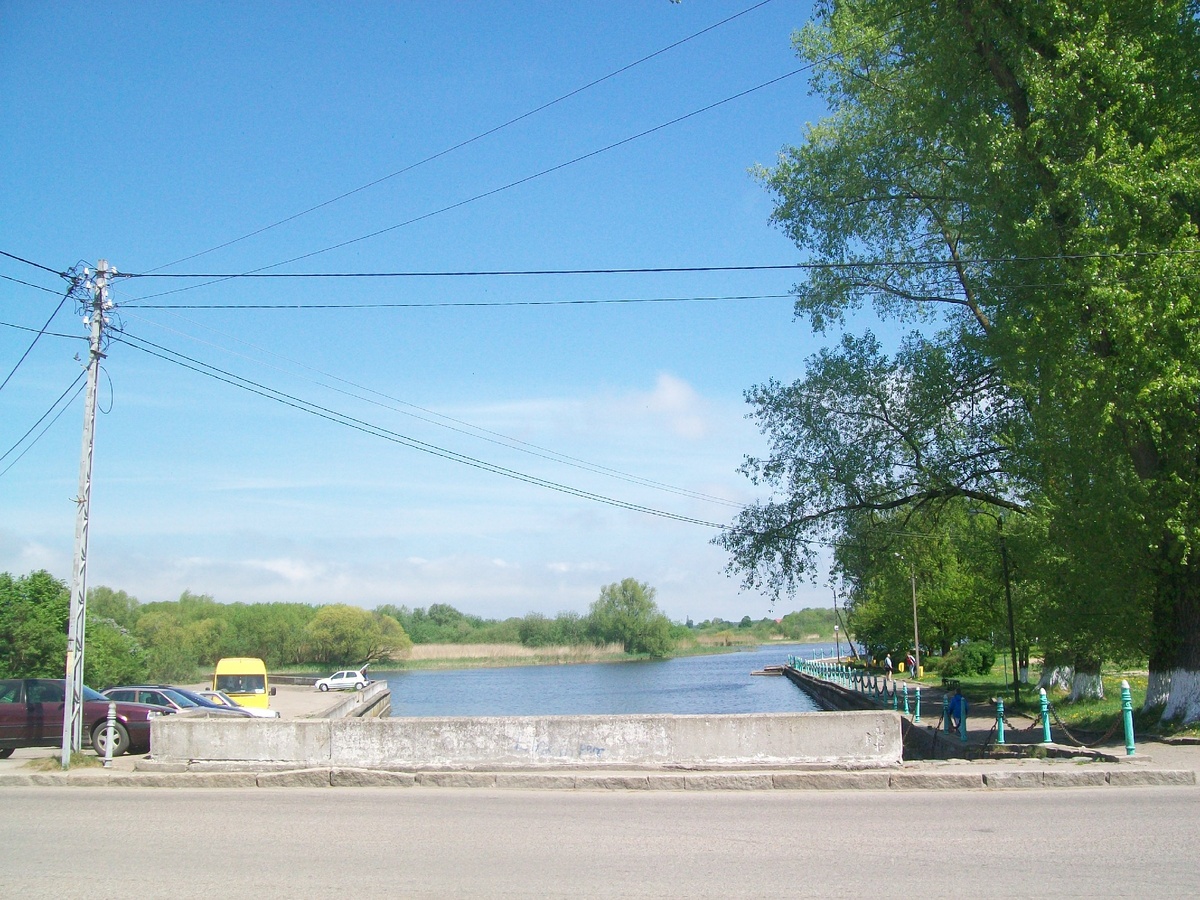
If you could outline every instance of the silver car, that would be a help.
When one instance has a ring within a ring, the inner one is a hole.
[[[314,684],[319,691],[340,690],[361,690],[367,686],[371,680],[366,674],[365,667],[360,670],[347,670],[339,671],[328,677],[320,679]]]

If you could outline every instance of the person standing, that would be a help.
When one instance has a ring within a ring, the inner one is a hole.
[[[907,655],[905,663],[907,671],[911,673],[911,678],[917,679],[916,662],[914,654],[911,652]]]
[[[891,679],[893,674],[893,663],[889,652],[885,657],[884,666],[885,678]]]

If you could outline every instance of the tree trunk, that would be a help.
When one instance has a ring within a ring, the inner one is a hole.
[[[1162,719],[1187,724],[1200,720],[1200,563],[1193,552],[1188,561],[1169,567],[1174,570],[1161,578],[1153,613],[1153,640],[1150,661],[1150,687],[1147,694],[1146,707],[1153,707],[1165,701]],[[1170,560],[1176,542],[1167,540],[1164,555]]]
[[[1100,673],[1101,665],[1100,660],[1092,658],[1085,654],[1078,654],[1075,659],[1074,673],[1071,679],[1070,703],[1080,700],[1098,700],[1104,698],[1103,684]]]
[[[1143,713],[1158,709],[1160,713],[1165,707],[1169,697],[1171,685],[1171,670],[1155,669],[1152,660],[1145,700],[1143,707]]]
[[[1048,651],[1043,661],[1041,678],[1036,686],[1037,690],[1044,689],[1049,693],[1054,690],[1069,690],[1074,672],[1073,666],[1069,664],[1067,656],[1060,652]]]

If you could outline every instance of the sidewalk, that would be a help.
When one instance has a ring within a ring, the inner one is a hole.
[[[1040,717],[1005,710],[1005,744],[998,744],[996,709],[993,705],[970,704],[967,718],[967,742],[963,743],[958,732],[945,733],[943,723],[943,697],[948,693],[943,687],[921,684],[921,720],[919,725],[912,725],[915,715],[915,683],[898,677],[897,684],[901,692],[908,686],[911,713],[905,719],[914,727],[926,732],[938,731],[937,747],[948,751],[948,758],[905,761],[905,768],[925,767],[944,771],[953,769],[970,770],[985,766],[999,770],[1019,771],[1053,764],[1061,768],[1086,764],[1111,767],[1115,765],[1134,771],[1152,768],[1193,772],[1200,784],[1200,740],[1188,738],[1175,741],[1136,737],[1134,755],[1128,756],[1123,727],[1118,726],[1106,735],[1070,734],[1052,718],[1050,745],[1043,743],[1044,733]],[[897,710],[903,714],[903,703],[900,699]],[[1044,752],[1048,758],[1038,758]]]

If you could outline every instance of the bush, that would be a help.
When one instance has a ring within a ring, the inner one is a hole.
[[[966,675],[984,675],[989,674],[996,660],[996,650],[989,642],[973,641],[954,649],[941,660],[941,672],[944,677],[960,677]]]

